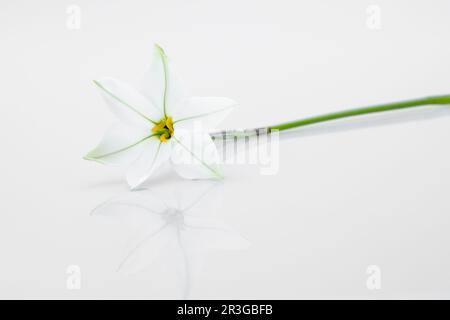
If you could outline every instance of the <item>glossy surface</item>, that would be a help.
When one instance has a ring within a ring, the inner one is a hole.
[[[143,71],[154,41],[162,44],[195,95],[223,95],[237,100],[241,106],[223,124],[223,128],[257,127],[348,108],[450,92],[449,2],[445,1],[377,1],[381,11],[381,30],[366,27],[368,1],[283,1],[275,6],[273,1],[138,1],[133,5],[126,1],[76,1],[81,11],[81,29],[67,29],[67,6],[59,1],[3,1],[0,5],[0,36],[2,40],[0,134],[2,138],[2,157],[0,169],[0,298],[440,298],[450,298],[449,212],[450,168],[450,112],[445,108],[393,114],[387,118],[376,116],[313,128],[282,136],[271,163],[225,165],[225,181],[208,193],[210,183],[184,181],[173,174],[162,173],[146,186],[149,190],[130,194],[122,171],[81,159],[114,120],[90,80],[103,76],[113,76],[136,84]],[[371,290],[374,271],[381,271],[381,289]],[[187,216],[183,210],[194,202],[196,209]],[[80,272],[80,289],[74,277]]]

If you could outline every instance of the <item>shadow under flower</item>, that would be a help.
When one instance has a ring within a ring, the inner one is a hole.
[[[206,253],[219,250],[239,250],[248,248],[251,243],[218,218],[215,214],[220,202],[222,183],[207,181],[199,181],[195,183],[188,183],[167,184],[157,188],[128,192],[105,202],[94,209],[91,215],[104,217],[131,228],[131,246],[118,268],[118,271],[127,274],[133,274],[143,270],[160,259],[169,259],[169,263],[175,266],[181,292],[181,297],[186,298],[190,295],[192,284],[198,276],[201,271]]]

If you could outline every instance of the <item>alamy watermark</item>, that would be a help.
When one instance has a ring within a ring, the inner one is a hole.
[[[278,130],[272,130],[265,128],[245,130],[237,130],[223,131],[206,134],[203,133],[201,122],[194,124],[194,131],[177,129],[175,138],[174,149],[171,161],[176,164],[188,165],[200,163],[207,166],[215,163],[231,165],[258,165],[261,175],[274,175],[278,173],[279,167],[279,134]]]
[[[368,276],[366,280],[366,286],[368,290],[377,290],[381,289],[381,269],[379,266],[375,265],[369,265],[366,270],[366,272]]]
[[[70,30],[79,30],[81,27],[81,10],[80,6],[74,4],[70,5],[66,8],[67,19],[66,17],[66,27]]]
[[[379,5],[376,5],[372,4],[374,5],[369,5],[366,9],[367,18],[366,19],[366,27],[371,30],[381,30],[382,26],[381,15],[381,9]]]
[[[81,289],[81,268],[77,265],[69,265],[66,269],[67,278],[66,279],[66,288],[69,290],[77,290]]]

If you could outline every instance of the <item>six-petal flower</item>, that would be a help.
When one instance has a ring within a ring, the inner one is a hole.
[[[97,147],[86,155],[85,159],[113,165],[127,165],[128,169],[126,177],[129,184],[132,188],[136,188],[143,184],[162,164],[171,163],[178,174],[183,177],[191,179],[222,178],[218,165],[219,159],[216,148],[210,136],[205,130],[212,129],[221,121],[236,104],[232,99],[217,97],[191,97],[187,96],[182,82],[175,72],[164,51],[160,46],[155,45],[153,62],[145,73],[141,90],[136,89],[118,80],[110,78],[104,78],[94,82],[100,90],[111,110],[121,120],[109,129]]]

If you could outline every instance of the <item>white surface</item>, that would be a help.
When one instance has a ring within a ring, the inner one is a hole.
[[[82,160],[82,156],[96,144],[113,118],[90,80],[109,75],[136,84],[147,62],[153,42],[159,42],[172,58],[194,94],[227,96],[241,103],[241,107],[224,122],[224,128],[254,127],[356,106],[450,92],[449,1],[443,1],[256,1],[44,1],[3,1],[0,5],[1,72],[0,79],[1,92],[0,131],[2,139],[0,222],[0,298],[426,298],[450,298],[449,212],[450,168],[450,116],[318,135],[307,135],[281,141],[278,174],[264,177],[256,166],[233,165],[225,167],[226,178],[220,191],[222,200],[214,214],[232,228],[237,244],[251,243],[249,247],[220,242],[216,249],[201,255],[200,264],[189,282],[169,249],[141,272],[130,275],[116,271],[139,234],[127,224],[126,213],[117,221],[89,215],[95,207],[111,197],[127,195],[127,186],[120,171]],[[191,191],[191,185],[170,174],[163,175],[148,186],[167,195],[174,189]],[[81,7],[81,30],[71,30],[66,27],[66,7],[73,3]],[[366,8],[373,3],[381,8],[381,31],[366,28]],[[66,268],[72,264],[81,267],[81,290],[68,290]],[[381,290],[368,290],[366,268],[372,264],[381,268]]]

